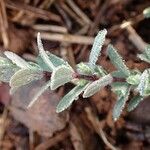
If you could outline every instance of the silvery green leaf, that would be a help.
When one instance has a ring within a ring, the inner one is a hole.
[[[126,80],[129,84],[134,85],[138,85],[140,81],[140,74],[136,74],[134,75],[130,75]]]
[[[111,73],[113,77],[120,78],[126,78],[126,76],[122,71],[118,70],[116,71],[114,71]]]
[[[6,66],[8,67],[6,67],[1,68],[0,66],[0,81],[5,82],[9,82],[11,78],[15,73],[17,70],[18,72],[18,68],[17,68],[13,66],[8,66],[10,67]]]
[[[0,81],[7,82],[11,81],[10,80],[10,79],[19,68],[15,65],[10,62],[12,61],[10,61],[6,58],[0,57]]]
[[[1,57],[0,58],[0,66],[7,65],[5,64],[10,64],[10,62],[7,58]]]
[[[40,55],[44,62],[49,68],[50,71],[55,69],[55,67],[51,61],[50,61],[48,56],[45,50],[44,50],[40,35],[40,33],[38,33],[37,38],[37,42],[39,51],[39,55]]]
[[[88,75],[92,74],[92,70],[91,69],[88,65],[89,64],[85,63],[81,62],[82,63],[77,64],[77,72],[84,75]]]
[[[106,75],[107,73],[107,71],[106,70],[102,68],[102,66],[95,65],[95,69],[94,69],[96,74],[98,74],[98,76],[102,77]]]
[[[47,51],[46,52],[48,56],[50,61],[52,62],[55,67],[57,67],[61,65],[68,65],[68,63],[62,59],[51,53]],[[44,62],[40,55],[39,55],[37,59],[37,63],[39,64],[44,71],[52,71],[52,69],[48,67],[48,65],[44,63]]]
[[[137,88],[137,89],[142,97],[143,95],[144,97],[144,94],[149,84],[149,75],[148,70],[145,70],[142,74],[140,78],[140,82]]]
[[[126,102],[128,99],[128,98],[130,91],[130,87],[128,87],[128,88],[125,95],[124,96],[120,96],[117,101],[113,109],[113,120],[116,121],[120,116],[122,111],[125,106]]]
[[[125,96],[127,90],[129,86],[129,84],[125,82],[115,82],[111,84],[113,92],[114,91],[118,96],[122,95],[120,96]]]
[[[84,79],[79,79],[77,83],[77,85],[83,86],[84,85],[88,83],[88,81]]]
[[[143,54],[139,54],[137,55],[138,57],[139,58],[144,61],[150,63],[150,45],[147,45],[145,49],[144,50]]]
[[[89,87],[88,85],[83,94],[84,99],[85,98],[89,97],[93,95],[97,92],[102,88],[106,86],[111,83],[112,83],[113,79],[113,77],[109,74],[103,77],[98,80],[95,81],[90,84],[89,83]]]
[[[72,89],[72,90],[63,97],[57,106],[56,111],[57,113],[61,112],[66,109],[72,104],[74,100],[78,99],[78,96],[83,92],[86,87],[86,85],[82,86],[78,85],[77,86]]]
[[[11,88],[17,88],[21,86],[25,85],[35,80],[38,80],[42,78],[43,76],[42,72],[39,72],[39,70],[23,69],[22,69],[18,71],[12,76],[12,77],[10,81],[10,84]]]
[[[150,63],[150,60],[147,58],[148,57],[144,55],[146,54],[138,54],[137,57],[141,59],[142,61],[146,61],[144,62]]]
[[[125,64],[123,60],[114,47],[110,44],[110,46],[109,44],[107,51],[108,49],[108,55],[111,61],[117,69],[121,71],[123,73],[124,73],[125,76],[129,76],[130,75],[130,71],[129,70]]]
[[[128,106],[128,110],[129,112],[136,108],[140,102],[144,99],[142,96],[137,95],[137,96],[134,97],[129,101]]]
[[[150,7],[149,7],[145,9],[144,8],[143,14],[145,18],[150,18]]]
[[[38,94],[34,95],[33,99],[31,101],[28,106],[28,108],[32,107],[32,106],[44,92],[50,87],[51,83],[51,81],[49,81],[44,84],[46,85],[43,85],[37,93]]]
[[[43,71],[43,67],[42,69],[41,66],[36,63],[32,62],[29,62],[30,68],[30,69],[34,69],[35,71],[35,69],[41,71]]]
[[[61,65],[68,65],[68,62],[67,62],[61,58],[53,54],[48,51],[47,50],[47,54],[49,58],[56,68],[57,67]]]
[[[150,62],[150,45],[147,45],[144,51],[144,52],[149,60]]]
[[[89,58],[89,64],[94,65],[95,65],[96,61],[97,61],[100,54],[101,49],[103,44],[104,44],[106,33],[107,35],[107,30],[105,29],[100,31],[99,31],[96,37],[95,36],[94,44],[93,44],[91,52]]]
[[[43,60],[40,55],[39,55],[36,60],[36,61],[40,67],[41,67],[43,71],[52,72],[53,71]]]
[[[30,68],[30,65],[27,63],[29,62],[27,62],[19,56],[18,55],[14,53],[9,51],[5,51],[4,53],[7,57],[8,58],[15,64],[19,67],[22,68]]]
[[[70,82],[73,78],[73,73],[74,73],[73,69],[67,66],[63,65],[62,65],[58,67],[54,70],[53,70],[51,78],[51,89],[54,90],[60,86],[65,84],[66,83]]]

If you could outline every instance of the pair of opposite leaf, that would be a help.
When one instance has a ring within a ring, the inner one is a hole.
[[[113,72],[109,74],[100,66],[96,65],[96,61],[97,61],[100,54],[101,49],[104,42],[107,31],[104,29],[98,33],[96,37],[90,54],[88,63],[81,63],[77,65],[77,70],[80,74],[89,76],[96,75],[99,79],[95,81],[88,81],[84,79],[77,79],[78,82],[74,81],[74,74],[75,72],[72,68],[67,62],[60,58],[44,50],[39,32],[37,38],[37,42],[39,50],[39,55],[37,59],[37,63],[27,62],[20,57],[15,54],[11,52],[5,52],[5,55],[14,63],[12,64],[5,58],[7,63],[10,64],[16,69],[11,72],[10,79],[8,78],[11,88],[11,93],[14,93],[18,88],[35,80],[40,80],[43,76],[43,71],[52,72],[51,78],[40,90],[34,97],[28,107],[31,107],[43,92],[50,87],[52,91],[53,90],[66,83],[71,81],[77,85],[66,95],[65,95],[59,103],[56,110],[57,112],[61,112],[71,105],[74,100],[77,100],[79,95],[83,92],[83,97],[86,98],[91,96],[97,92],[102,88],[108,85],[108,84],[112,84],[112,87],[118,96],[118,99],[113,110],[113,116],[114,120],[118,119],[128,99],[131,90],[135,85],[134,81],[138,78],[144,78],[146,73],[147,77],[148,72],[142,74],[138,74],[134,75],[127,67],[122,59],[112,45],[109,45],[107,49],[108,55],[111,61],[116,67],[118,70]],[[144,95],[140,94],[145,92],[144,88],[147,87],[145,81],[136,83],[137,87],[137,91],[139,91],[140,95],[136,95],[129,103],[128,107],[130,111],[131,110],[136,107],[141,100],[142,100]],[[150,61],[149,56],[150,50],[146,49],[144,54],[140,54],[139,56],[145,59]],[[114,77],[121,78],[125,78],[127,82],[122,83],[120,82],[112,83]],[[3,69],[4,70],[6,69],[6,65]]]

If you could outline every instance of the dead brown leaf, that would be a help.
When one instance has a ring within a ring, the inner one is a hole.
[[[66,118],[64,114],[63,115],[57,114],[55,110],[57,105],[60,98],[57,94],[53,92],[49,90],[48,90],[42,95],[40,96],[38,101],[29,109],[26,109],[30,101],[33,96],[33,94],[37,92],[40,87],[43,83],[40,83],[36,81],[31,84],[25,86],[19,89],[13,97],[12,99],[12,103],[10,107],[10,111],[14,118],[25,125],[29,128],[34,131],[36,131],[41,135],[48,137],[52,136],[55,132],[60,130],[64,128],[66,124]]]

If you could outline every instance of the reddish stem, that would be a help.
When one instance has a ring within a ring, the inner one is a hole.
[[[84,75],[80,74],[77,72],[76,71],[73,75],[73,78],[82,79],[84,79],[90,81],[95,81],[99,79],[100,78],[95,75]],[[125,82],[126,80],[127,79],[121,78],[113,77],[113,82]],[[45,78],[49,80],[51,76],[52,73],[45,71],[44,70],[44,74]]]

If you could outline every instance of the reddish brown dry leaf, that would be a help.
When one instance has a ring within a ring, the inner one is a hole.
[[[33,94],[37,92],[41,85],[42,84],[38,82],[34,82],[34,83],[28,85],[23,87],[24,88],[19,89],[13,97],[12,99],[12,103],[10,107],[10,111],[14,118],[28,127],[34,131],[36,131],[40,134],[44,136],[50,137],[51,136],[57,131],[58,131],[64,128],[66,124],[66,119],[64,114],[62,115],[56,113],[55,110],[59,100],[60,99],[55,93],[48,90],[42,95],[40,96],[38,101],[29,109],[26,109],[28,104],[33,96]]]

